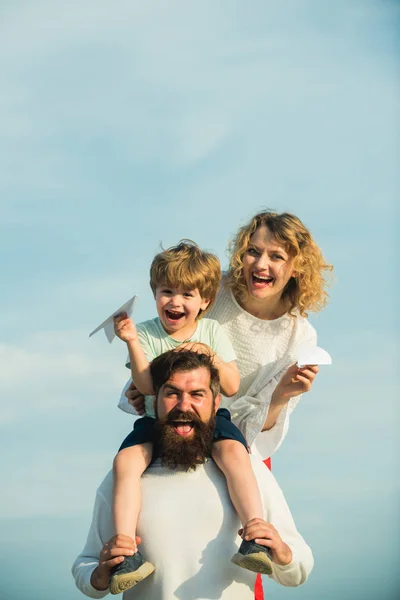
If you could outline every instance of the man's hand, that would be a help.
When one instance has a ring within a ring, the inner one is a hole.
[[[131,383],[125,392],[125,395],[128,400],[129,404],[133,406],[139,416],[145,414],[144,406],[145,407],[143,394],[138,390],[133,382]]]
[[[199,354],[205,354],[213,358],[215,354],[213,350],[206,344],[198,342],[186,342],[177,347],[174,351],[176,352],[183,351],[190,351],[195,352]]]
[[[270,548],[272,560],[275,564],[283,566],[289,564],[292,560],[292,552],[288,545],[284,542],[277,531],[274,526],[259,518],[254,518],[247,522],[244,528],[240,529],[238,532],[241,537],[247,541],[252,540],[261,545]]]
[[[306,392],[310,391],[313,382],[319,370],[318,365],[307,365],[301,368],[300,369],[296,363],[287,369],[276,387],[272,396],[272,404],[286,404],[290,398],[294,397]]]
[[[136,552],[137,544],[141,544],[141,539],[136,536],[136,545],[131,537],[120,534],[112,537],[109,541],[105,543],[100,553],[99,565],[94,570],[91,576],[91,585],[99,591],[103,591],[109,588],[112,569],[123,561],[125,556],[131,556]]]
[[[136,341],[138,339],[137,332],[136,328],[132,320],[128,318],[126,313],[122,313],[113,317],[114,325],[114,331],[116,335],[123,341],[128,342]]]

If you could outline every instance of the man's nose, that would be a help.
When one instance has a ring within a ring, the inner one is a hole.
[[[182,394],[177,405],[177,406],[181,411],[185,412],[191,409],[190,395],[186,393]]]

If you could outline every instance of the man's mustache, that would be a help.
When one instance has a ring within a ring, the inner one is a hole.
[[[167,416],[166,423],[170,425],[176,422],[182,422],[180,423],[188,422],[193,423],[191,424],[196,425],[203,422],[198,415],[191,411],[182,411],[178,408],[174,408],[169,412]]]

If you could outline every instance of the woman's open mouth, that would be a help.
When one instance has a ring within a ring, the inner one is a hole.
[[[274,280],[275,279],[271,276],[263,275],[252,273],[252,282],[254,286],[254,287],[259,288],[272,287]]]

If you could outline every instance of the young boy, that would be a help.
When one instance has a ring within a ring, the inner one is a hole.
[[[158,317],[135,326],[132,320],[122,314],[114,318],[115,334],[127,344],[132,378],[139,391],[145,395],[146,416],[136,421],[133,430],[124,441],[114,461],[114,483],[113,514],[116,534],[123,534],[135,539],[141,503],[140,478],[152,459],[154,433],[153,390],[149,363],[157,356],[171,349],[184,349],[211,355],[220,375],[221,391],[225,396],[232,396],[238,391],[240,379],[233,349],[229,339],[216,321],[202,318],[215,300],[221,277],[220,264],[217,257],[200,249],[195,243],[185,240],[155,256],[150,269],[150,284],[155,298]],[[228,411],[222,410],[217,412],[212,457],[226,477],[230,497],[243,526],[252,518],[263,518],[262,503],[247,451],[246,441],[240,431],[231,423]],[[116,567],[111,578],[110,591],[115,594],[132,587],[154,571],[154,566],[143,559],[137,550],[133,556],[127,556],[123,562]],[[235,555],[234,562],[251,570],[268,574],[272,571],[267,549],[260,553],[257,546],[258,554],[244,557]]]

